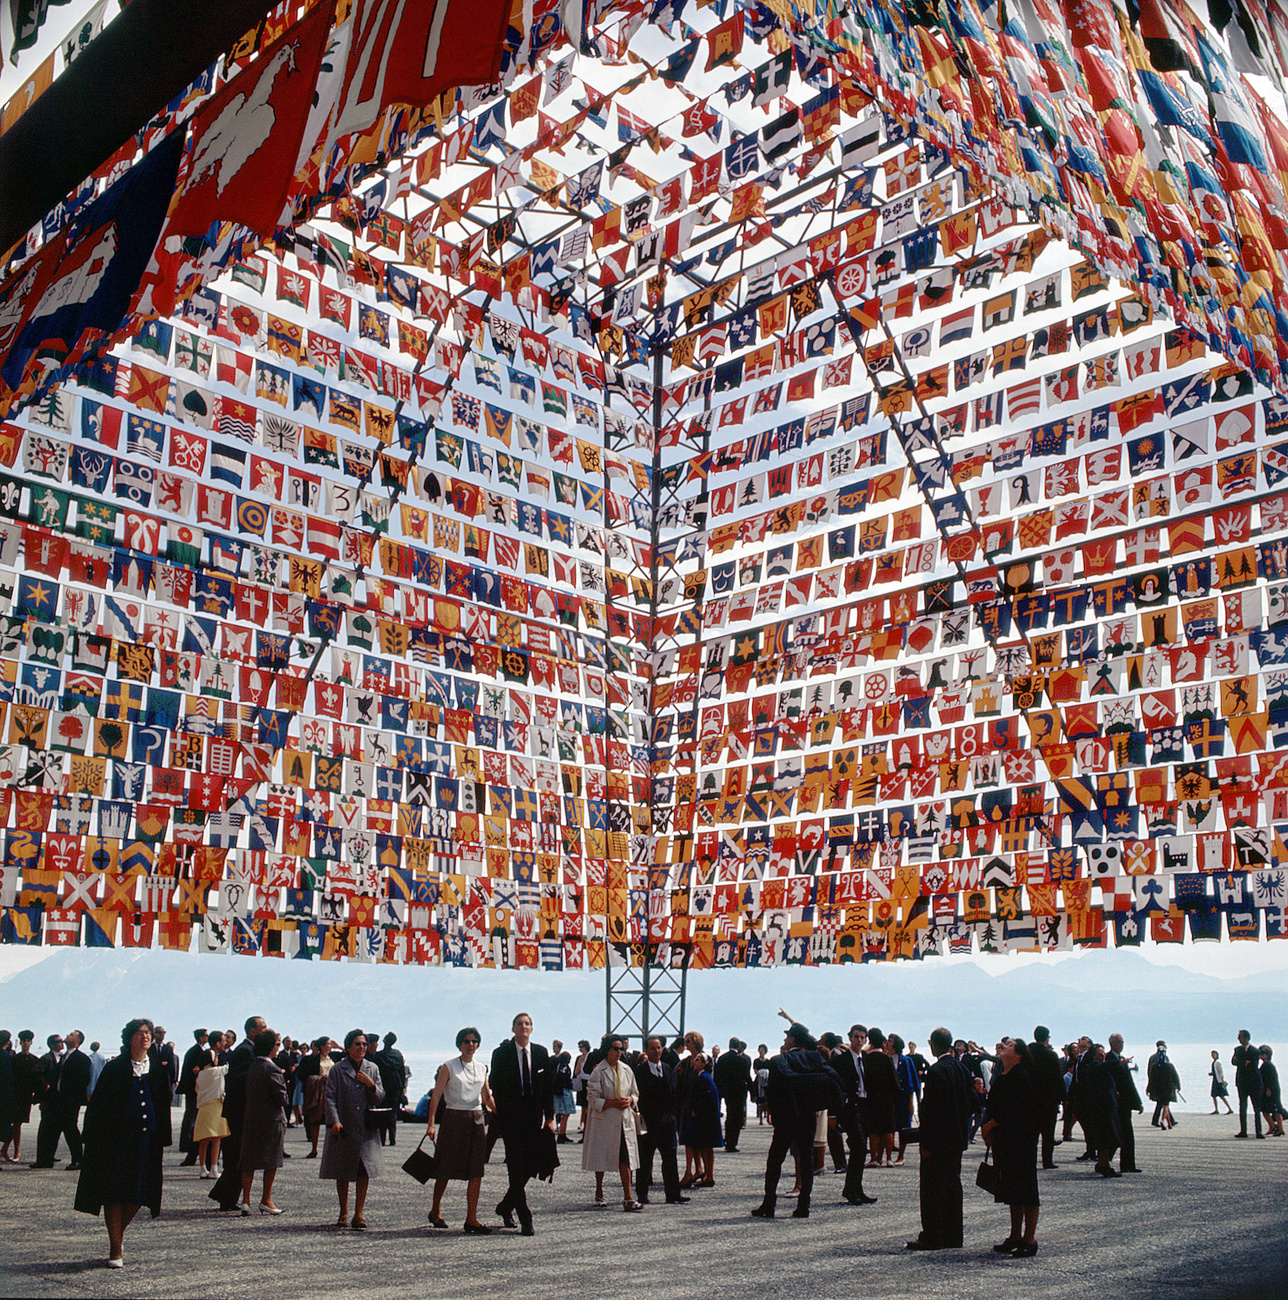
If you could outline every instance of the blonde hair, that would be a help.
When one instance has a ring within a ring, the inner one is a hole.
[[[691,1042],[696,1045],[696,1051],[700,1053],[704,1050],[705,1043],[703,1035],[697,1031],[688,1031],[685,1037],[687,1042]]]

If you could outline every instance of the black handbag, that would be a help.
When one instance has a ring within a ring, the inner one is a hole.
[[[1000,1185],[1000,1180],[996,1165],[989,1162],[990,1148],[986,1153],[985,1159],[979,1164],[976,1176],[976,1185],[990,1195],[996,1196]]]
[[[429,1152],[423,1149],[429,1135],[425,1135],[418,1146],[403,1163],[402,1169],[422,1185],[433,1179],[438,1161],[432,1143]]]

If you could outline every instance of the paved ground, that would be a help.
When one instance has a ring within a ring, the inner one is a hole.
[[[758,1200],[769,1130],[751,1127],[737,1155],[716,1154],[716,1188],[695,1192],[688,1207],[652,1204],[639,1215],[592,1208],[593,1179],[579,1169],[579,1148],[562,1147],[568,1166],[534,1192],[537,1235],[532,1241],[504,1231],[487,1238],[462,1237],[463,1187],[454,1184],[445,1207],[452,1231],[435,1233],[426,1227],[427,1195],[397,1167],[409,1147],[407,1129],[370,1195],[368,1233],[336,1232],[333,1185],[320,1183],[300,1131],[288,1133],[288,1160],[274,1197],[288,1211],[281,1219],[229,1217],[208,1207],[207,1187],[169,1157],[162,1218],[152,1223],[145,1214],[126,1235],[124,1271],[105,1270],[106,1236],[100,1222],[71,1210],[74,1173],[6,1167],[0,1173],[0,1296],[260,1298],[270,1287],[339,1286],[365,1293],[375,1286],[448,1300],[495,1289],[485,1274],[505,1269],[507,1292],[561,1297],[638,1295],[643,1288],[665,1297],[709,1297],[736,1290],[805,1296],[924,1297],[1006,1294],[1083,1300],[1089,1282],[1104,1297],[1226,1297],[1254,1300],[1288,1297],[1288,1139],[1236,1141],[1230,1118],[1187,1117],[1173,1133],[1138,1126],[1141,1175],[1104,1182],[1072,1159],[1076,1149],[1057,1148],[1060,1169],[1043,1175],[1038,1259],[1019,1261],[994,1255],[988,1247],[1006,1234],[1007,1214],[971,1185],[980,1146],[967,1153],[966,1249],[911,1256],[902,1246],[917,1230],[917,1165],[868,1172],[865,1185],[880,1203],[859,1209],[839,1203],[840,1179],[828,1173],[817,1184],[810,1220],[753,1221],[747,1213]],[[484,1184],[483,1202],[489,1211],[506,1185],[498,1151]]]

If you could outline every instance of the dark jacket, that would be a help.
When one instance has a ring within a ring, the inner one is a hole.
[[[927,1069],[921,1104],[920,1132],[923,1155],[928,1150],[938,1153],[960,1153],[966,1149],[971,1112],[975,1109],[974,1095],[967,1072],[950,1050]]]
[[[406,1071],[405,1060],[402,1053],[393,1046],[379,1050],[371,1057],[381,1077],[381,1082],[386,1095],[386,1105],[399,1109],[405,1099]]]
[[[843,1111],[837,1116],[848,1122],[856,1117],[862,1118],[859,1092],[859,1076],[852,1053],[847,1046],[835,1052],[829,1062],[839,1079],[845,1103]]]
[[[812,1123],[817,1112],[823,1109],[839,1114],[846,1103],[839,1077],[827,1059],[816,1049],[797,1049],[781,1052],[770,1060],[767,1088],[767,1103],[774,1125],[792,1127]]]
[[[271,1057],[255,1057],[247,1074],[245,1086],[246,1100],[240,1154],[241,1171],[281,1168],[283,1162],[285,1123],[284,1107],[288,1097],[283,1071]]]
[[[175,1094],[184,1097],[195,1097],[196,1085],[196,1070],[205,1065],[210,1053],[207,1048],[195,1042],[184,1057]]]
[[[750,1059],[744,1054],[730,1050],[719,1057],[713,1069],[713,1078],[719,1094],[728,1105],[736,1109],[745,1106],[752,1083]]]
[[[83,1126],[84,1150],[75,1199],[76,1210],[97,1215],[104,1204],[146,1204],[154,1218],[160,1214],[163,1144],[158,1140],[157,1117],[162,1101],[170,1096],[169,1080],[163,1077],[154,1061],[145,1078],[135,1080],[128,1051],[106,1063],[88,1103]]]
[[[1065,1095],[1064,1077],[1060,1057],[1049,1045],[1035,1042],[1030,1045],[1032,1061],[1030,1073],[1033,1089],[1033,1099],[1039,1113],[1048,1113],[1058,1108]]]
[[[1241,1044],[1234,1049],[1231,1062],[1235,1069],[1235,1080],[1237,1091],[1253,1095],[1257,1094],[1260,1088],[1260,1075],[1259,1071],[1260,1061],[1258,1048],[1250,1043],[1246,1048]]]
[[[1144,1108],[1129,1067],[1120,1053],[1110,1051],[1105,1058],[1117,1096],[1117,1103],[1120,1116]]]
[[[531,1092],[525,1097],[522,1091],[518,1050],[514,1040],[510,1039],[498,1046],[493,1052],[489,1074],[489,1088],[496,1105],[497,1118],[503,1133],[529,1128],[535,1130],[541,1123],[553,1121],[553,1071],[548,1052],[544,1046],[529,1042]]]
[[[654,1075],[650,1064],[646,1059],[639,1061],[634,1070],[639,1091],[638,1106],[648,1132],[651,1136],[660,1137],[667,1133],[674,1139],[676,1122],[677,1090],[674,1068],[664,1062],[659,1062],[662,1073],[661,1079]]]
[[[225,1080],[225,1092],[221,1115],[239,1132],[244,1120],[246,1100],[246,1081],[254,1056],[253,1043],[248,1039],[243,1039],[232,1051],[227,1062],[228,1070]]]
[[[66,1108],[84,1106],[88,1099],[88,1091],[92,1069],[88,1055],[78,1048],[64,1056],[59,1083],[59,1092],[61,1104]]]

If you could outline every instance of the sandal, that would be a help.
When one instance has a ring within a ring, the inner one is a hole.
[[[349,1224],[349,1220],[347,1215],[340,1215],[337,1220],[335,1226],[338,1228],[348,1228]]]
[[[643,1206],[641,1202],[634,1200],[626,1200],[623,1204],[623,1212],[629,1212],[642,1210]]]
[[[435,1215],[431,1212],[428,1217],[428,1221],[431,1227],[438,1229],[445,1229],[449,1226],[447,1222],[440,1217]]]
[[[361,1231],[366,1229],[368,1225],[363,1217],[355,1215],[352,1221],[352,1228],[355,1230]]]

